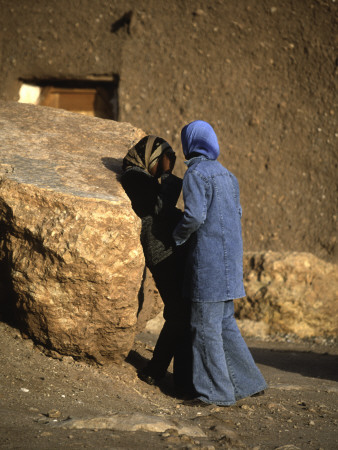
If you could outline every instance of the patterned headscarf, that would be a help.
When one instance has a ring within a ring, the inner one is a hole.
[[[157,163],[160,156],[165,152],[173,152],[173,151],[169,144],[164,140],[162,138],[150,135],[143,138],[133,147],[129,150],[123,161],[123,171],[130,167],[134,167],[136,166],[141,168],[149,173],[152,167]]]
[[[183,152],[187,160],[194,153],[206,156],[208,159],[215,160],[218,158],[220,151],[217,137],[211,125],[205,121],[197,120],[190,123],[183,128],[181,132],[181,137]]]

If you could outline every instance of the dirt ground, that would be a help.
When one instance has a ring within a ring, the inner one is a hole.
[[[241,400],[234,406],[223,408],[212,406],[205,408],[190,407],[182,404],[182,399],[175,397],[170,372],[161,387],[149,386],[136,377],[136,369],[140,367],[150,358],[156,335],[144,332],[137,336],[134,347],[127,359],[121,366],[96,367],[75,361],[70,357],[47,356],[29,340],[23,340],[19,332],[4,323],[0,323],[0,375],[1,381],[0,404],[0,448],[15,449],[94,448],[128,449],[191,448],[216,449],[220,448],[283,449],[337,449],[338,348],[326,341],[308,342],[289,342],[285,339],[270,341],[246,340],[257,363],[269,384],[269,388],[263,396]],[[72,419],[104,418],[131,413],[140,413],[178,422],[185,420],[190,424],[199,426],[207,436],[202,438],[179,435],[172,430],[168,432],[157,432],[141,431],[131,432],[91,427],[80,429],[68,429],[63,427]]]

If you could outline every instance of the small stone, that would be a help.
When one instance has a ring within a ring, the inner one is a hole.
[[[220,412],[224,409],[222,407],[216,406],[214,407],[210,410],[212,413],[218,412]]]
[[[55,409],[50,411],[47,414],[48,417],[51,418],[59,418],[61,416],[61,412]]]
[[[29,389],[25,388],[21,388],[21,391],[27,393],[29,392]]]
[[[260,125],[260,121],[259,118],[255,117],[252,117],[249,121],[249,123],[248,121],[249,126],[256,126]]]
[[[300,450],[300,448],[292,444],[287,444],[285,445],[284,445],[275,449],[276,450]]]
[[[180,444],[180,438],[177,436],[169,436],[166,441],[167,443],[176,444]]]
[[[197,9],[193,14],[196,16],[204,16],[206,15],[205,11],[201,9]]]
[[[305,407],[306,405],[306,403],[302,401],[300,401],[296,403],[300,406],[301,406]]]
[[[246,410],[251,410],[251,408],[247,405],[243,405],[239,408]]]

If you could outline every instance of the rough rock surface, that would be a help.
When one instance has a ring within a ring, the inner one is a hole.
[[[96,430],[101,429],[107,429],[132,432],[140,430],[162,433],[168,430],[176,430],[179,435],[184,434],[188,436],[199,437],[206,437],[206,434],[197,426],[193,426],[186,421],[177,421],[159,416],[151,415],[147,415],[139,413],[132,413],[130,414],[126,414],[114,415],[106,417],[97,417],[83,420],[79,419],[73,419],[66,421],[61,425],[65,428],[74,429],[92,429]]]
[[[150,270],[146,267],[143,278],[142,287],[140,291],[140,307],[137,319],[137,332],[141,332],[148,326],[149,322],[153,321],[158,315],[161,320],[157,321],[158,325],[155,331],[159,333],[162,327],[164,322],[163,315],[163,307],[164,305],[160,295],[154,281]]]
[[[326,262],[309,253],[289,253],[268,252],[266,253],[245,253],[244,260],[245,271],[244,276],[247,297],[236,302],[237,317],[255,322],[255,335],[280,333],[296,335],[301,338],[307,338],[317,336],[338,336],[338,266]],[[257,328],[261,329],[259,334]]]
[[[144,265],[142,249],[139,242],[140,225],[118,180],[122,157],[144,133],[128,124],[87,117],[55,109],[0,102],[0,233],[0,277],[1,289],[0,306],[14,309],[26,334],[38,343],[62,353],[103,363],[110,360],[118,360],[127,354],[133,344],[138,306],[138,296]]]

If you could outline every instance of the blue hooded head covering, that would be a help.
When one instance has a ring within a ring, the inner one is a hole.
[[[216,160],[220,152],[217,137],[211,125],[203,120],[197,120],[190,123],[183,128],[181,132],[181,138],[184,156],[188,159],[192,153],[195,153],[206,156],[207,158],[212,160]]]

